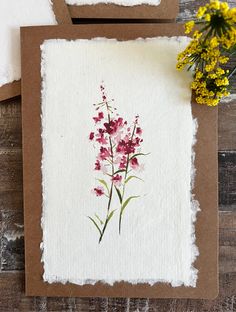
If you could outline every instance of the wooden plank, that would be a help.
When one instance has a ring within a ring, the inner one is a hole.
[[[236,150],[236,100],[232,99],[234,100],[228,102],[222,103],[219,107],[219,150],[222,151],[232,150]]]
[[[24,238],[23,215],[23,211],[22,192],[2,192],[0,195],[0,214],[1,218],[0,229],[1,233],[0,238],[0,256],[1,260],[0,265],[0,270],[19,270],[24,269]]]
[[[220,222],[219,227],[220,237],[219,242],[220,246],[219,253],[219,266],[220,272],[225,274],[228,273],[230,274],[232,272],[236,273],[236,218],[236,212],[230,213],[232,212],[221,212],[220,215]]]
[[[183,22],[191,20],[195,18],[196,12],[196,8],[198,7],[206,4],[206,1],[202,0],[193,0],[195,1],[189,0],[180,0],[180,8],[179,13],[177,18],[177,22]]]
[[[178,22],[191,20],[194,19],[198,8],[201,6],[203,6],[208,2],[205,0],[180,0],[180,12],[177,19]],[[236,5],[235,0],[225,0],[225,2],[228,2],[231,7],[236,7]]]
[[[232,211],[236,209],[236,155],[236,151],[227,151],[225,152],[219,152],[218,156],[219,162],[219,200],[220,210],[225,211]]]
[[[0,164],[1,162],[0,171],[0,192],[13,191],[22,191],[22,150],[20,149],[12,149],[8,150],[0,149]]]
[[[10,148],[8,149],[17,148],[21,148],[22,144],[22,140],[21,119],[21,101],[20,97],[14,99],[1,102],[0,109],[0,149],[5,149]]]
[[[109,299],[105,298],[85,298],[56,298],[34,297],[24,297],[24,272],[14,272],[1,273],[0,276],[0,311],[8,312],[17,311],[58,311],[56,312],[65,311],[96,311],[100,312],[104,311],[128,311],[132,312],[137,311],[153,311],[164,312],[169,311],[182,312],[189,311],[193,312],[208,311],[226,311],[233,312],[236,302],[235,294],[236,284],[236,273],[228,274],[220,274],[220,295],[214,300],[191,300],[171,299],[167,300],[159,299],[120,299],[113,298]]]

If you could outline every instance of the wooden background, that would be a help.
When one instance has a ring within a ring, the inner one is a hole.
[[[229,312],[236,311],[236,83],[234,83],[232,96],[221,104],[219,108],[219,147],[218,151],[219,163],[219,204],[220,226],[220,251],[219,256],[220,268],[220,295],[214,300],[169,300],[139,299],[93,298],[89,299],[75,298],[52,298],[38,297],[28,298],[24,296],[24,236],[22,190],[22,160],[21,137],[21,100],[18,98],[0,103],[0,225],[0,312],[27,311],[102,311],[147,311],[170,312],[202,312],[206,311]],[[191,18],[200,4],[206,3],[206,1],[194,0],[181,0],[178,21],[184,21]],[[231,5],[236,6],[236,0],[228,1]],[[236,61],[231,63],[231,67],[236,66]]]

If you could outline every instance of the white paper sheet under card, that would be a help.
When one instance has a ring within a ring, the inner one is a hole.
[[[42,0],[38,1],[34,0],[0,0],[0,47],[1,45],[0,54],[0,86],[10,83],[21,78],[20,53],[20,26],[46,25],[52,25],[57,23],[51,6],[50,0]]]

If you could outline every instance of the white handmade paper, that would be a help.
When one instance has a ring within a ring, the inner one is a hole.
[[[5,84],[21,79],[20,52],[20,26],[49,25],[57,24],[55,18],[50,0],[0,0],[0,71],[0,87]]]
[[[113,40],[103,39],[67,41],[63,40],[47,40],[42,46],[42,133],[43,147],[42,166],[43,188],[43,214],[42,219],[43,239],[42,246],[44,271],[43,280],[50,282],[70,282],[78,284],[94,283],[100,281],[111,284],[117,281],[124,281],[132,283],[145,282],[152,284],[156,282],[168,282],[175,286],[183,285],[195,287],[197,278],[197,270],[192,266],[198,251],[195,245],[194,224],[197,205],[191,194],[191,185],[193,181],[193,146],[195,141],[196,123],[192,116],[191,107],[191,72],[176,72],[176,55],[187,46],[188,41],[187,37],[173,38],[160,37],[151,39],[120,42]],[[127,176],[137,176],[126,181],[124,191],[125,171],[115,173],[117,166],[122,168],[122,157],[130,161]],[[132,196],[123,212],[120,233],[119,232],[121,204],[116,188],[124,195],[123,202]],[[112,214],[101,240],[101,235],[107,215],[111,187],[113,191],[109,210]],[[130,147],[128,143],[132,135],[136,156],[124,154]],[[110,171],[112,161],[114,164],[114,182]],[[98,134],[99,128],[105,131]],[[99,231],[92,219],[99,226]]]
[[[161,0],[71,0],[66,0],[66,3],[72,5],[92,5],[100,3],[104,3],[108,4],[109,3],[126,6],[132,6],[144,4],[153,5],[159,5],[161,2]],[[162,0],[162,1],[166,1],[164,0]]]

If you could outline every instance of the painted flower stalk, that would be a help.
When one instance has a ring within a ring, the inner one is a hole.
[[[114,217],[115,213],[118,214],[118,228],[119,234],[121,234],[122,220],[125,210],[130,202],[134,199],[140,197],[140,195],[126,196],[126,188],[128,183],[133,180],[137,179],[142,180],[136,175],[144,169],[144,165],[140,163],[140,157],[147,155],[141,152],[141,146],[143,142],[142,135],[143,131],[139,124],[139,116],[136,116],[132,124],[128,126],[128,122],[117,113],[117,109],[113,106],[114,100],[108,100],[105,92],[105,88],[102,83],[100,88],[102,100],[99,104],[94,104],[97,114],[93,119],[96,129],[89,134],[89,140],[93,142],[94,148],[99,149],[94,166],[94,170],[98,173],[102,174],[103,178],[96,181],[100,184],[93,189],[93,193],[98,197],[104,196],[107,197],[107,202],[105,218],[101,218],[98,213],[93,217],[88,217],[99,232],[99,244],[102,240],[110,220]],[[118,197],[119,203],[119,207],[113,207],[113,199],[114,195]]]
[[[236,70],[236,68],[232,71],[226,70],[226,65],[236,53],[236,8],[230,9],[227,3],[214,0],[211,0],[209,3],[202,7],[200,7],[196,16],[196,21],[187,22],[185,26],[185,32],[192,35],[192,40],[184,51],[179,54],[178,58],[177,69],[181,70],[186,67],[188,70],[192,69],[194,73],[194,80],[191,86],[196,95],[196,102],[199,104],[204,104],[210,106],[216,106],[223,97],[230,95],[230,85],[232,81],[232,77]]]

